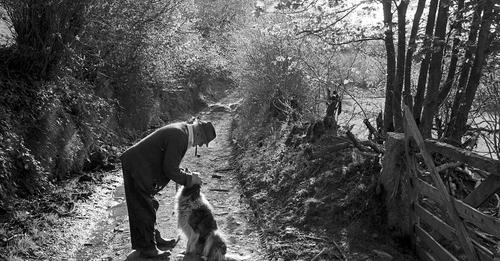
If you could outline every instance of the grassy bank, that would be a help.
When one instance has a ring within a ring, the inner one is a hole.
[[[412,260],[411,254],[406,254],[399,243],[390,238],[390,232],[385,229],[384,208],[375,191],[376,182],[380,169],[379,158],[363,156],[351,146],[342,148],[337,145],[345,144],[344,138],[328,133],[312,144],[304,138],[306,129],[299,124],[275,123],[262,128],[255,128],[252,132],[240,130],[236,121],[233,134],[235,141],[235,163],[238,168],[240,183],[257,219],[256,223],[261,227],[264,243],[272,260],[309,260],[317,255],[320,260],[365,260],[369,258],[373,260],[384,260],[383,255],[387,254],[398,260]],[[292,127],[300,129],[291,134]]]

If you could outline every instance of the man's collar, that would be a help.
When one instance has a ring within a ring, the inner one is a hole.
[[[188,149],[193,146],[194,140],[194,136],[193,125],[191,124],[187,124],[188,132]]]

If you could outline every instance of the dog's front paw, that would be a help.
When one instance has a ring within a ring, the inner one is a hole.
[[[181,253],[177,255],[176,255],[174,259],[176,261],[182,261],[183,260],[185,255]]]
[[[178,261],[205,261],[201,257],[195,254],[190,253],[188,254],[183,254],[186,252],[177,255],[175,260]]]

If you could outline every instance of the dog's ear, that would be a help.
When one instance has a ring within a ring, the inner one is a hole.
[[[196,200],[200,197],[201,186],[197,184],[195,184],[190,187],[184,186],[182,189],[181,195],[187,199]]]
[[[196,199],[200,198],[201,186],[198,184],[197,184],[193,185],[193,186],[189,188],[190,192],[190,196],[192,200],[198,200]]]

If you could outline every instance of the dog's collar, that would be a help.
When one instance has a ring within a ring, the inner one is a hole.
[[[188,133],[188,148],[192,147],[193,146],[194,138],[193,126],[190,124],[187,125]]]

